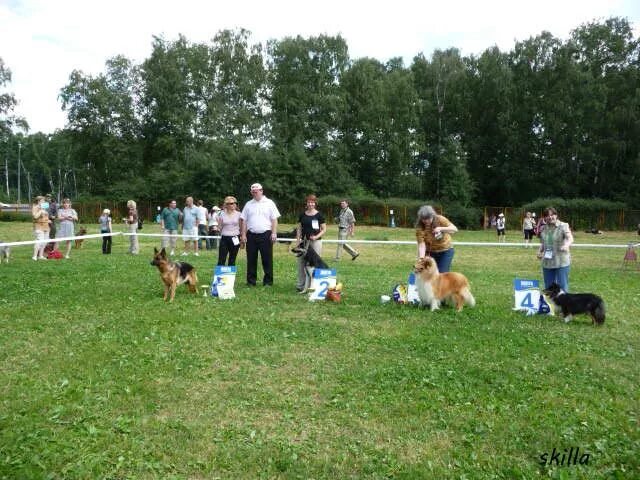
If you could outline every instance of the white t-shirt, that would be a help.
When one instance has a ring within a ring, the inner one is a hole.
[[[263,196],[259,202],[253,199],[246,203],[241,214],[241,218],[247,226],[247,231],[257,234],[259,234],[272,229],[272,221],[280,217],[280,213],[277,208],[274,202],[265,196]]]
[[[197,207],[200,212],[198,219],[199,225],[206,225],[207,223],[207,217],[208,211],[206,207],[202,206]]]

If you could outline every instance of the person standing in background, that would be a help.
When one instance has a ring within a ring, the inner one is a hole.
[[[109,209],[104,209],[101,216],[99,217],[98,222],[100,226],[100,233],[104,235],[102,238],[102,254],[111,254],[112,242],[112,220],[110,214],[111,213]]]
[[[165,249],[169,244],[171,248],[170,254],[171,256],[175,255],[175,250],[177,242],[178,228],[181,221],[182,213],[177,207],[177,203],[176,200],[171,200],[168,205],[168,206],[163,209],[160,215],[160,227],[163,235],[161,246]]]
[[[201,198],[197,202],[197,207],[199,211],[198,220],[198,249],[203,251],[207,247],[209,239],[203,237],[208,237],[207,219],[208,215],[208,211],[206,207],[204,207],[204,202]]]
[[[526,212],[525,216],[523,220],[523,229],[525,245],[526,248],[529,248],[531,240],[534,236],[535,220],[532,216],[531,212]]]
[[[197,206],[195,206],[192,197],[187,197],[185,201],[185,206],[183,209],[183,230],[184,250],[181,256],[187,256],[189,251],[189,246],[191,242],[193,244],[194,254],[195,256],[199,256],[197,239],[198,233],[199,218],[201,213]]]
[[[47,211],[49,216],[50,221],[49,239],[56,239],[56,226],[55,219],[58,218],[58,206],[55,197],[48,193],[45,197],[44,207]]]
[[[35,240],[32,259],[35,261],[39,260],[47,260],[44,254],[44,250],[47,243],[46,239],[49,237],[50,221],[47,209],[43,207],[45,200],[45,196],[36,196],[32,208],[32,213],[34,233]]]
[[[56,238],[62,238],[73,237],[75,233],[75,222],[79,221],[77,213],[71,206],[71,202],[69,198],[63,198],[62,208],[58,209],[58,218],[60,222],[60,227],[56,234]],[[65,258],[69,260],[70,255],[72,240],[66,240],[66,245]]]
[[[139,252],[139,244],[137,235],[138,225],[138,215],[136,202],[133,200],[128,200],[127,203],[127,216],[123,219],[127,227],[127,232],[131,234],[129,237],[130,241],[130,244],[128,253],[136,256]]]
[[[356,221],[352,210],[349,208],[347,199],[342,199],[340,202],[340,207],[341,209],[338,215],[335,219],[338,226],[338,238],[340,242],[338,242],[335,260],[340,261],[341,250],[343,249],[349,253],[353,261],[359,256],[359,252],[358,252],[346,243],[347,238],[354,235]]]

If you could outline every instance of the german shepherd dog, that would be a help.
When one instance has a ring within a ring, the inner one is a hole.
[[[162,280],[164,284],[164,302],[169,294],[171,303],[174,299],[176,289],[179,284],[187,283],[189,290],[193,293],[197,293],[197,277],[195,268],[191,265],[185,262],[174,262],[167,259],[165,248],[159,251],[154,247],[154,257],[150,263],[158,268]]]
[[[599,296],[588,293],[584,293],[572,294],[564,292],[560,286],[554,282],[549,288],[542,291],[555,305],[561,309],[563,318],[566,323],[572,320],[572,315],[577,314],[586,313],[591,316],[593,324],[602,325],[605,320],[605,305],[603,301]]]
[[[298,257],[303,257],[305,265],[306,279],[304,288],[301,293],[307,292],[310,286],[314,268],[326,269],[330,268],[312,247],[309,240],[302,240],[297,246],[292,248],[291,251]]]
[[[84,240],[85,239],[75,239],[75,248],[78,249],[82,248],[82,244]],[[77,233],[78,236],[83,236],[87,234],[87,231],[85,227],[81,227],[79,231]]]

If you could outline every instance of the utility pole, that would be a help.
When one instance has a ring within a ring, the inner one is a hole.
[[[18,189],[17,198],[17,203],[21,205],[21,186],[20,182],[21,176],[20,177],[21,165],[21,144],[22,143],[18,142],[18,170],[17,185]]]
[[[7,200],[9,197],[9,181],[8,156],[8,147],[5,152],[5,170],[6,186]]]

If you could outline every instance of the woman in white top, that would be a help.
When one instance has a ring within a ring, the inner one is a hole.
[[[532,239],[534,234],[535,220],[531,213],[527,211],[523,220],[523,230],[525,243],[525,247],[528,248]]]
[[[227,196],[224,200],[223,210],[218,217],[218,226],[221,237],[219,248],[219,252],[217,265],[225,265],[228,257],[228,265],[234,267],[237,255],[241,245],[240,239],[241,225],[241,213],[238,209],[237,200],[234,196]]]

